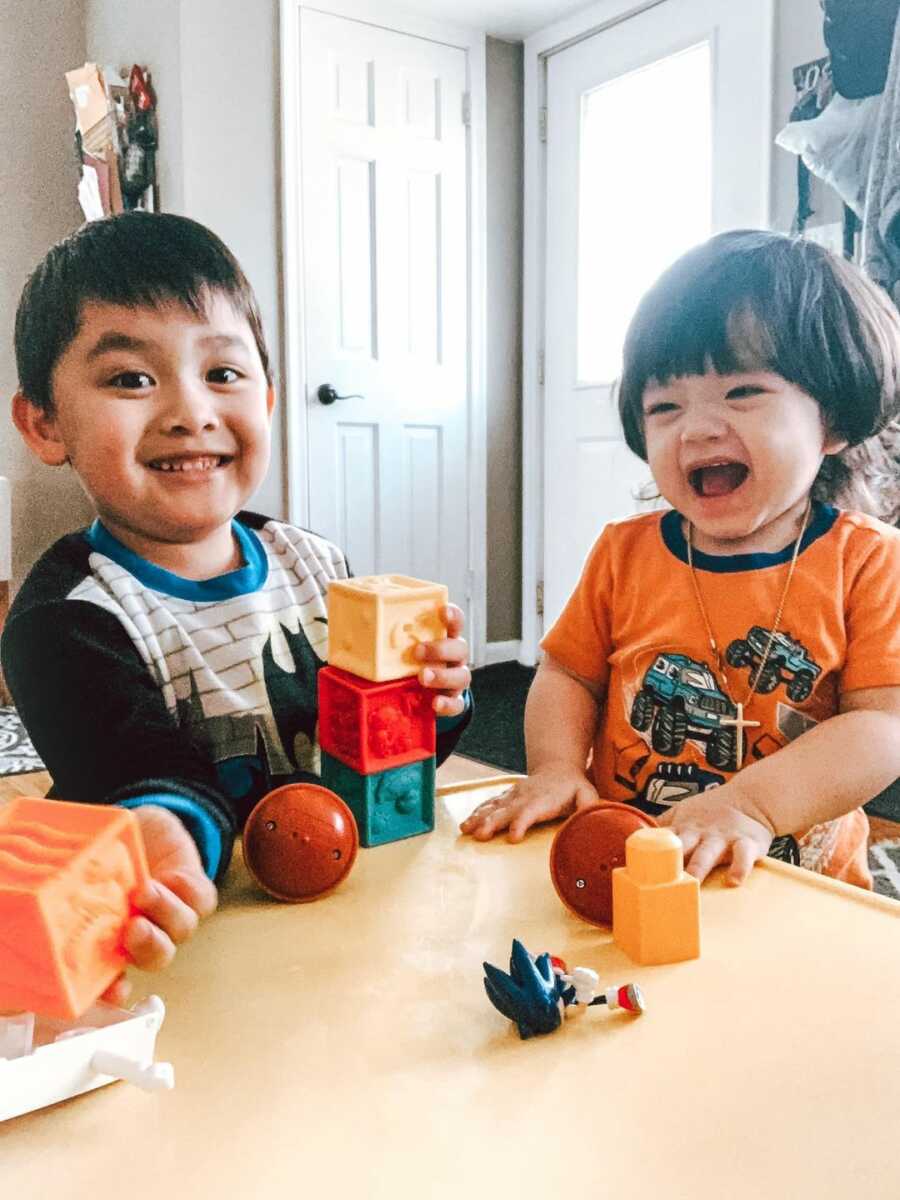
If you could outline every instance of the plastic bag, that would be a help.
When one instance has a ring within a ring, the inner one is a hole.
[[[866,188],[881,99],[879,95],[851,101],[836,94],[821,114],[813,119],[791,122],[778,133],[775,140],[780,147],[801,157],[810,172],[834,188],[845,204],[862,218],[864,212]]]

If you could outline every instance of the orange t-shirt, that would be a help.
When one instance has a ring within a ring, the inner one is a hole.
[[[648,513],[607,526],[591,550],[578,585],[541,647],[560,664],[601,687],[605,695],[593,752],[594,783],[602,797],[629,802],[657,816],[682,798],[725,782],[737,767],[736,701],[744,704],[744,719],[759,723],[744,730],[743,765],[774,752],[816,724],[838,713],[841,692],[900,684],[900,531],[866,515],[816,505],[802,544],[778,632],[752,698],[747,702],[751,679],[764,655],[794,547],[775,554],[716,556],[693,552],[697,579],[715,639],[723,654],[727,690],[718,674],[691,581],[681,516],[673,511]],[[866,858],[868,823],[861,807],[843,817],[777,841],[772,852],[808,868],[871,887]]]

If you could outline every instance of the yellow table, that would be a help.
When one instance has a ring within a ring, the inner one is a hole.
[[[516,847],[457,838],[456,821],[499,785],[491,783],[444,794],[434,835],[360,852],[352,874],[330,898],[287,907],[257,894],[239,860],[233,865],[219,911],[164,975],[140,978],[141,994],[157,989],[169,1007],[157,1054],[176,1065],[176,1091],[149,1096],[121,1083],[0,1126],[1,1194],[13,1198],[169,1200],[245,1197],[477,1198],[594,1196],[618,1200],[695,1197],[894,1200],[900,1193],[895,1131],[900,1116],[899,905],[770,861],[741,890],[724,889],[715,878],[702,889],[702,958],[667,967],[636,967],[599,931],[568,915],[555,896],[546,865],[552,830],[541,830]],[[568,1020],[556,1034],[524,1042],[485,999],[481,960],[505,964],[514,935],[533,952],[548,950],[598,971],[603,984],[639,981],[649,1008],[638,1020],[597,1007]]]

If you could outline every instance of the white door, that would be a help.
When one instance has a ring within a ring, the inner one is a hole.
[[[465,50],[306,9],[300,15],[301,154],[308,451],[309,526],[343,547],[356,574],[395,572],[446,583],[452,599],[465,608],[468,576],[467,361],[467,151],[463,109],[467,67]],[[327,385],[342,398],[323,405],[319,391]]]
[[[767,225],[771,34],[767,20],[768,0],[668,0],[551,56],[547,65],[547,156],[544,502],[544,627],[553,623],[576,581],[588,549],[604,524],[648,505],[635,497],[651,479],[648,468],[624,446],[613,393],[625,330],[641,295],[671,260],[712,233],[735,227],[761,227]]]

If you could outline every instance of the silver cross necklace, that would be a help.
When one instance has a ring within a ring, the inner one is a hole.
[[[780,626],[784,609],[796,566],[802,541],[807,528],[811,512],[811,498],[806,506],[799,534],[794,545],[790,565],[775,617],[764,653],[756,670],[751,673],[749,690],[743,702],[733,702],[737,714],[735,718],[722,720],[721,724],[734,727],[736,731],[736,770],[740,770],[743,764],[744,728],[759,727],[760,722],[744,719],[744,709],[749,705],[768,662],[769,656]],[[730,694],[721,654],[713,633],[701,593],[693,560],[693,525],[688,521],[687,551],[688,563],[697,604],[705,627],[721,684],[726,695],[730,698]]]

